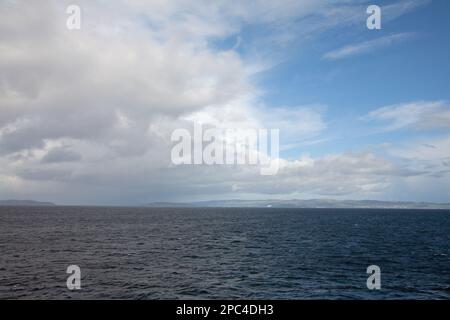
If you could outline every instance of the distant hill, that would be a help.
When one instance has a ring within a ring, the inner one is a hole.
[[[397,202],[366,200],[344,200],[322,199],[317,199],[303,200],[294,199],[290,200],[224,200],[183,203],[157,202],[148,204],[149,207],[229,207],[266,208],[270,207],[275,208],[357,208],[380,209],[450,209],[450,203],[438,203],[416,202]]]
[[[185,203],[167,202],[152,202],[154,203],[150,203],[143,206],[148,207],[166,208],[169,207],[169,208],[180,207],[196,207],[198,206],[193,203]]]
[[[55,206],[55,204],[50,202],[43,202],[28,200],[0,200],[0,206]]]

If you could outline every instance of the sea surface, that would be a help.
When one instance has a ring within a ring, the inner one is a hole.
[[[315,209],[286,209],[194,208],[184,209],[88,207],[0,207],[0,299],[450,299],[450,211],[418,210]],[[78,265],[81,269],[81,291],[71,291],[66,288],[66,270],[69,265]],[[369,290],[366,285],[367,269],[372,264],[381,268],[381,290]]]

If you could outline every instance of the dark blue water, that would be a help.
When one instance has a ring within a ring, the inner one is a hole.
[[[111,298],[134,299],[162,299],[177,298],[198,299],[235,298],[258,299],[450,299],[450,211],[390,210],[217,209],[94,208],[90,207],[18,208],[0,208],[0,298],[103,299]],[[73,264],[80,266],[82,274],[82,290],[70,292],[66,286],[66,267]],[[366,288],[366,268],[373,263],[381,268],[381,291],[371,291]]]

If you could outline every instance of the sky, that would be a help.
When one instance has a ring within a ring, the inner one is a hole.
[[[31,199],[71,205],[132,205],[158,201],[187,201],[233,199],[308,199],[315,198],[450,202],[450,3],[445,0],[401,0],[385,1],[345,0],[214,1],[198,0],[113,0],[47,0],[37,1],[1,0],[0,5],[0,199]],[[256,165],[173,165],[171,133],[181,128],[191,131],[195,124],[222,129],[233,128],[280,129],[279,171],[274,176],[263,176]],[[366,25],[368,5],[378,5],[381,9],[381,30],[369,30]],[[68,5],[78,5],[81,10],[81,29],[72,31],[66,27]]]

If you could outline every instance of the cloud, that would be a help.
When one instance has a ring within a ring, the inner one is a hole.
[[[444,202],[448,202],[450,194],[450,136],[428,138],[417,138],[413,140],[398,144],[387,149],[388,153],[393,157],[400,159],[402,166],[414,171],[422,172],[422,174],[409,178],[401,184],[399,180],[394,183],[398,186],[393,186],[397,193],[402,193],[405,198],[407,194],[419,194],[430,201]]]
[[[66,7],[73,1],[0,1],[0,154],[0,194],[6,198],[33,198],[71,204],[134,204],[154,200],[198,199],[243,196],[275,196],[308,195],[373,196],[387,189],[394,178],[403,178],[420,173],[403,169],[393,162],[371,153],[340,153],[313,158],[304,156],[297,160],[278,159],[281,165],[280,175],[263,179],[257,166],[196,166],[174,167],[170,159],[171,144],[170,135],[175,128],[190,128],[196,122],[221,128],[239,127],[250,128],[279,128],[285,145],[307,144],[322,139],[322,133],[327,127],[325,107],[320,105],[289,107],[267,105],[254,78],[257,72],[270,68],[275,62],[259,58],[259,54],[270,48],[273,52],[297,39],[302,40],[334,27],[350,25],[364,21],[364,3],[357,1],[284,0],[275,2],[256,0],[239,2],[223,1],[162,1],[119,0],[107,5],[102,1],[76,1],[82,7],[82,28],[78,31],[66,30]],[[214,44],[235,36],[241,36],[240,48],[252,48],[248,54]],[[260,31],[248,37],[247,28]],[[397,10],[397,16],[409,10]]]
[[[283,145],[292,145],[299,146],[309,144],[322,134],[327,127],[325,118],[326,107],[322,105],[289,107],[269,107],[259,104],[255,101],[249,101],[245,100],[239,101],[235,101],[230,105],[221,106],[220,108],[215,107],[207,108],[184,117],[186,121],[225,130],[230,128],[245,129],[280,129],[281,141]],[[187,124],[188,127],[192,127],[192,124]]]
[[[323,55],[323,58],[329,60],[337,60],[359,55],[370,53],[414,38],[416,34],[409,32],[397,33],[357,43],[349,44],[337,49],[328,52]],[[432,0],[404,0],[381,6],[382,18],[382,24],[384,25],[430,3]],[[328,15],[330,19],[328,23],[335,21],[336,25],[342,24],[344,20],[347,25],[364,24],[367,16],[361,14],[367,8],[367,3],[361,4],[357,6],[346,7],[344,6],[330,10]],[[340,10],[345,10],[347,13],[341,13]]]
[[[364,119],[370,121],[382,122],[387,123],[383,128],[382,131],[392,131],[407,128],[419,130],[450,129],[450,107],[446,101],[417,101],[408,103],[393,105],[379,108],[369,113]]]
[[[263,176],[259,175],[259,166],[208,166],[204,165],[171,167],[154,165],[145,161],[155,161],[154,157],[131,159],[119,158],[104,165],[98,162],[88,166],[81,164],[43,166],[28,160],[27,166],[18,166],[10,180],[19,178],[21,188],[15,192],[22,193],[31,191],[42,198],[48,197],[55,192],[61,192],[61,201],[72,203],[79,201],[88,201],[88,190],[93,191],[96,197],[92,203],[139,203],[161,199],[168,200],[198,200],[211,198],[236,197],[260,198],[273,197],[281,198],[298,197],[334,197],[371,198],[387,191],[393,182],[422,174],[422,172],[403,168],[399,165],[370,153],[345,153],[316,158],[304,156],[294,161],[279,159],[280,169],[276,176]],[[5,195],[11,194],[13,185],[9,184],[9,188],[3,190]],[[41,188],[34,188],[38,183]]]
[[[404,159],[408,159],[411,161],[417,161],[423,163],[429,162],[430,163],[439,163],[441,168],[448,167],[450,156],[450,136],[446,136],[438,138],[416,139],[405,144],[394,148],[390,148],[389,151],[391,154]]]
[[[82,159],[81,155],[76,152],[70,150],[65,147],[57,147],[59,148],[55,148],[51,149],[42,159],[42,162],[47,163],[52,163],[69,162],[78,161]]]
[[[369,53],[406,40],[410,39],[415,35],[412,33],[397,33],[391,35],[378,38],[375,39],[349,45],[343,47],[329,52],[323,55],[323,58],[330,60],[336,60],[345,58],[357,55]]]
[[[316,158],[304,156],[294,161],[280,160],[281,168],[278,175],[267,178],[251,178],[235,184],[243,192],[257,192],[269,195],[282,195],[288,198],[298,194],[303,197],[326,196],[338,197],[351,195],[355,197],[370,197],[388,189],[392,181],[401,177],[420,175],[420,172],[404,169],[392,162],[377,156],[370,152],[333,154],[322,157]]]
[[[386,5],[381,7],[382,11],[383,21],[391,21],[403,15],[415,10],[420,7],[426,6],[432,2],[432,0],[404,0],[402,1],[397,1],[391,4]]]

